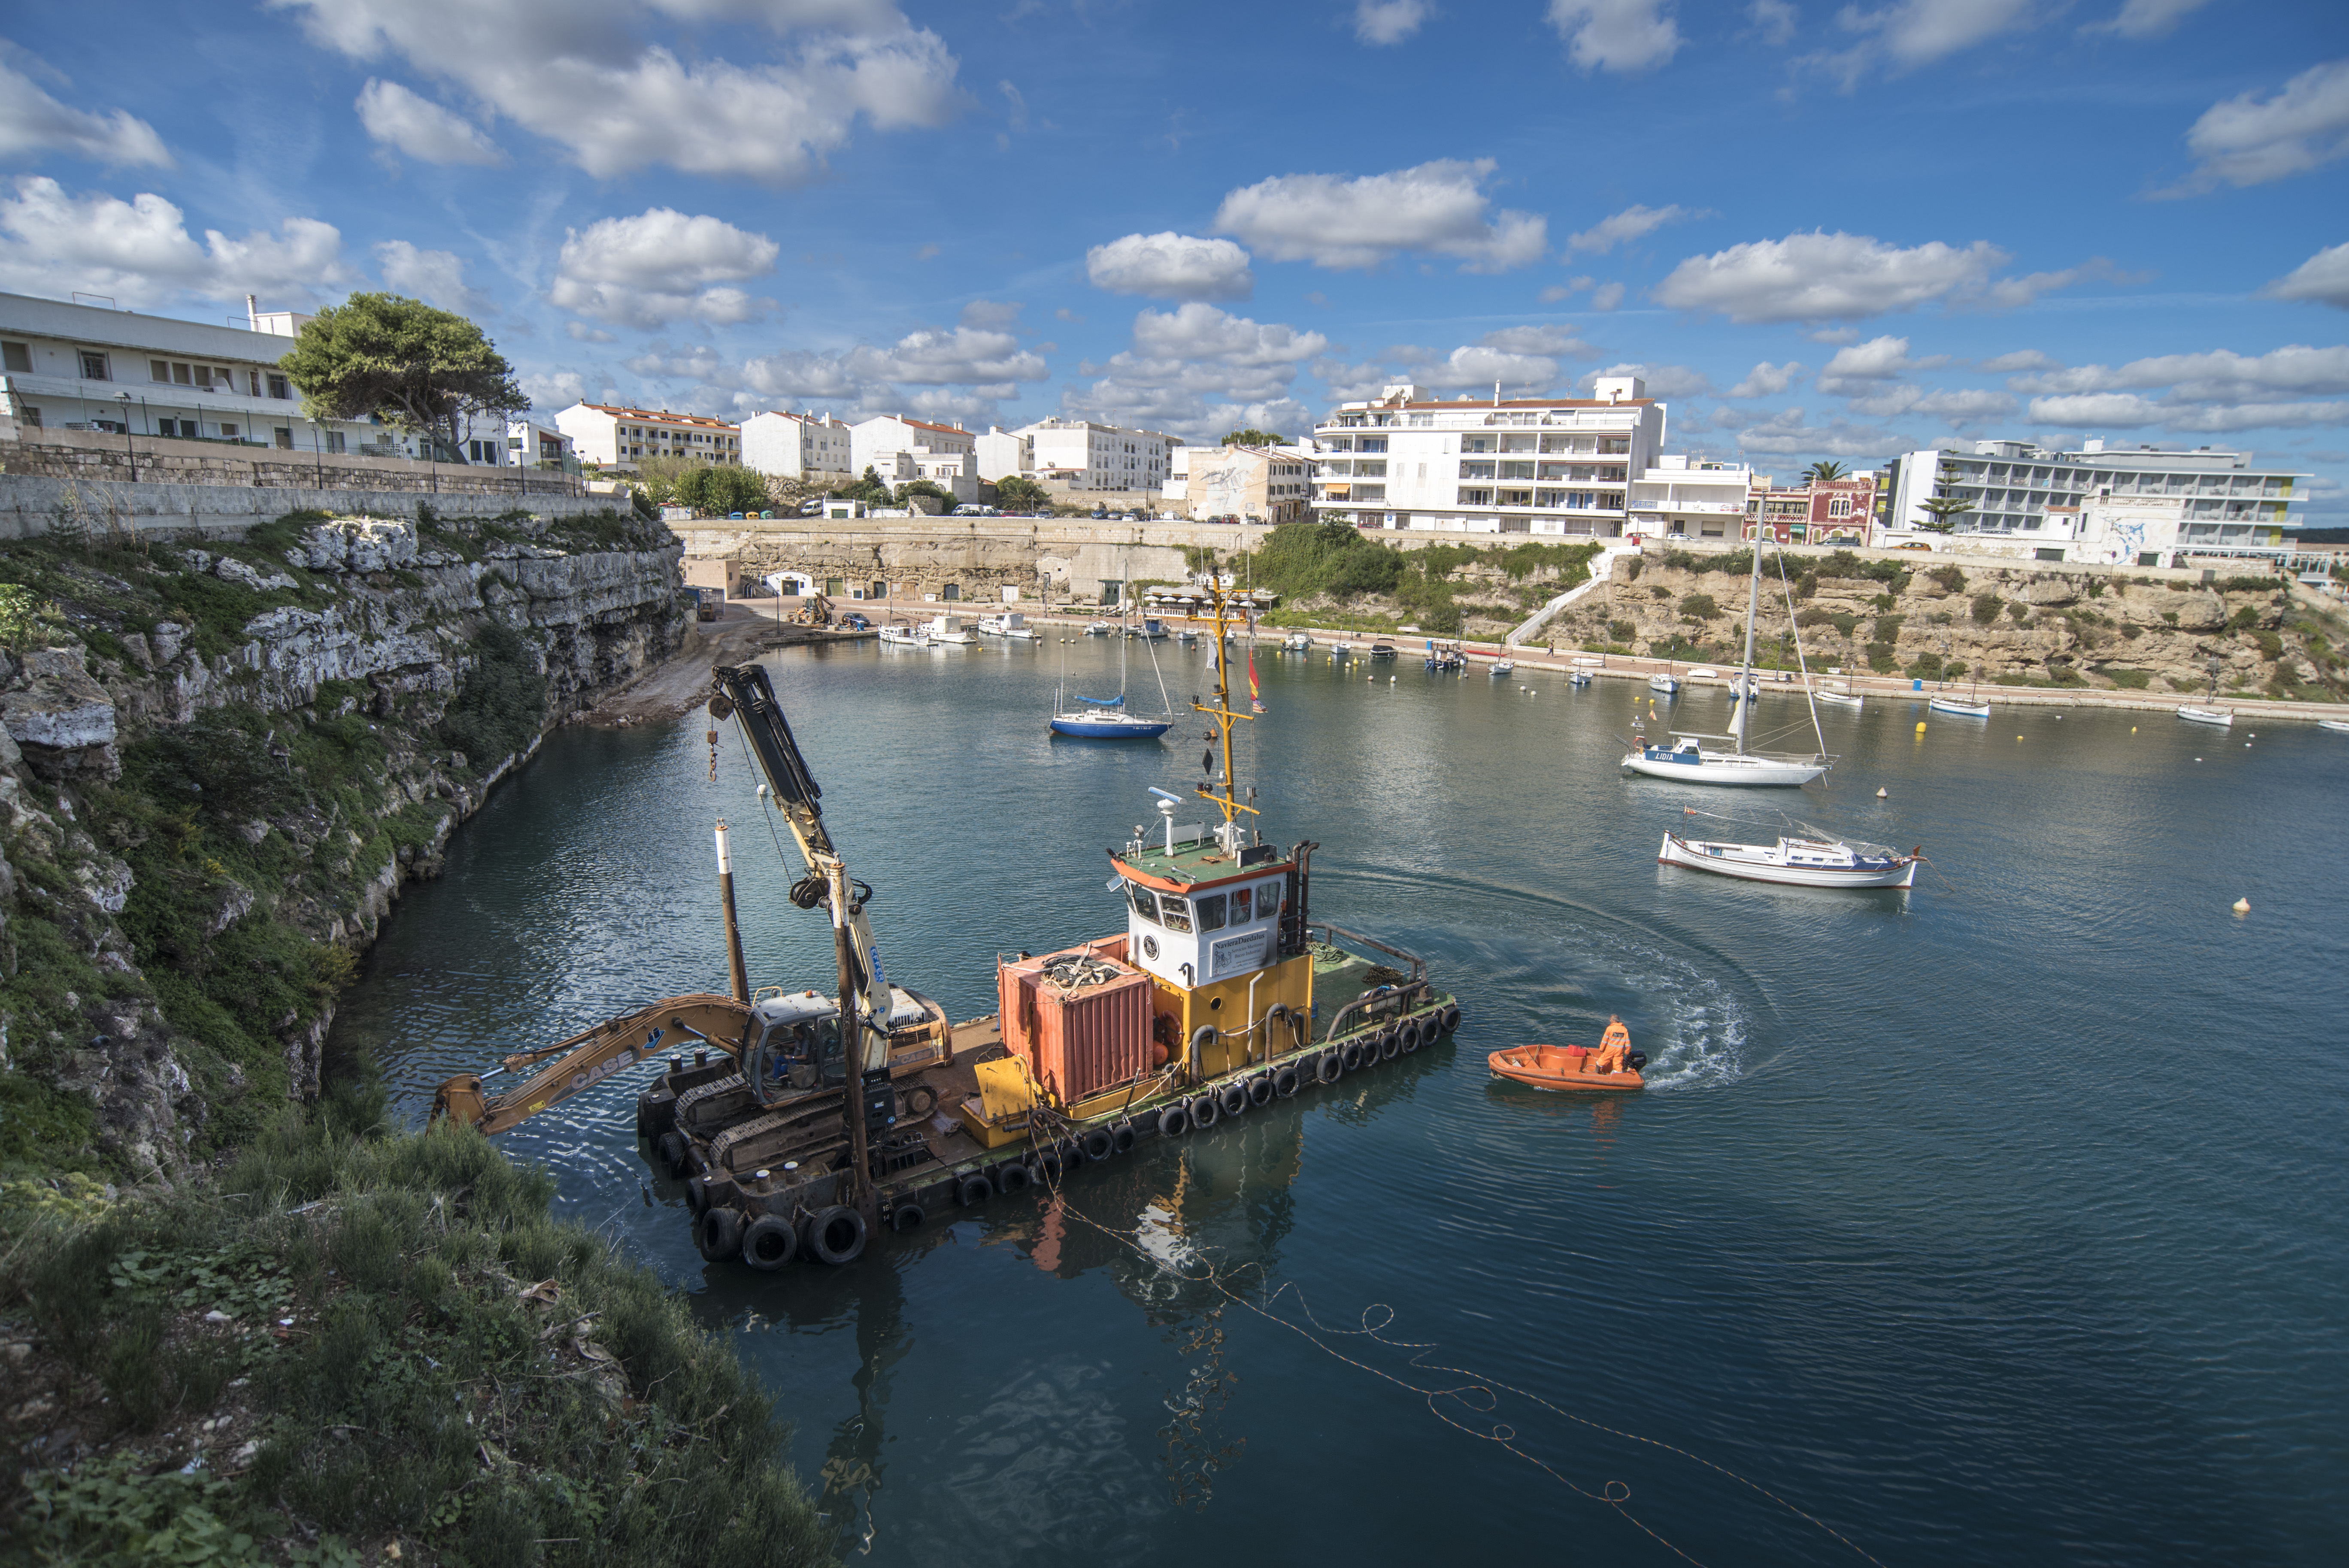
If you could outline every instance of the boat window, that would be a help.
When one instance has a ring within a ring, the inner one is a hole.
[[[1235,925],[1247,923],[1253,919],[1252,905],[1253,889],[1242,888],[1234,891],[1230,895],[1230,921]]]
[[[1185,901],[1172,895],[1162,895],[1160,901],[1162,923],[1170,931],[1188,933],[1192,930],[1191,916]]]
[[[1155,923],[1159,920],[1156,897],[1152,891],[1134,884],[1129,884],[1128,890],[1133,907],[1137,913],[1146,920]]]
[[[1226,895],[1220,893],[1196,897],[1193,902],[1200,932],[1208,932],[1220,929],[1226,924]]]

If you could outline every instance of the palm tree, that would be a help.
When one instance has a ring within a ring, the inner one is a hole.
[[[1848,470],[1842,463],[1830,459],[1824,459],[1812,463],[1804,472],[1805,480],[1814,482],[1822,482],[1837,480],[1847,477]]]

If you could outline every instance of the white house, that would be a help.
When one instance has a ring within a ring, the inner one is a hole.
[[[914,478],[931,480],[947,491],[957,504],[977,502],[978,491],[978,438],[959,425],[940,425],[895,415],[878,416],[852,426],[852,460],[858,476],[869,466],[892,484]]]
[[[851,427],[827,412],[819,418],[812,413],[794,414],[786,410],[761,412],[743,420],[740,427],[742,463],[761,473],[823,484],[846,481],[854,476]]]
[[[2179,565],[2189,556],[2276,558],[2291,553],[2284,533],[2302,525],[2288,513],[2292,500],[2305,498],[2310,474],[2253,466],[2251,454],[2220,448],[2184,449],[2114,446],[2087,439],[2077,451],[2054,451],[2024,441],[1974,441],[1971,449],[1934,449],[1904,454],[1891,465],[1892,501],[1886,513],[1883,543],[1926,542],[1942,548],[2045,560],[2157,566]],[[1971,503],[1952,516],[1954,530],[1946,536],[1921,525],[1935,521],[1928,499],[1944,499]]]
[[[1033,442],[1030,437],[1018,431],[1007,431],[997,426],[990,426],[987,432],[975,438],[978,478],[991,483],[1006,477],[1030,475],[1034,471],[1035,464]]]
[[[298,393],[278,364],[306,315],[248,311],[248,321],[285,326],[283,332],[189,322],[98,306],[0,293],[0,412],[24,428],[53,428],[298,450],[392,454],[391,433],[372,420],[307,420]]]
[[[556,428],[569,439],[580,461],[607,468],[630,469],[647,458],[675,458],[729,465],[740,462],[740,432],[736,425],[713,418],[617,406],[593,405],[581,402],[561,411],[555,418]]]
[[[1599,377],[1591,398],[1430,398],[1415,385],[1388,386],[1379,399],[1343,404],[1315,428],[1315,515],[1367,528],[1614,538],[1627,531],[1630,475],[1654,466],[1665,437],[1666,405],[1648,398],[1638,377]]]
[[[1757,478],[1750,467],[1666,453],[1630,480],[1627,495],[1628,531],[1648,536],[1738,539]]]
[[[1178,438],[1156,432],[1050,417],[1018,431],[1030,440],[1033,471],[1064,477],[1072,489],[1160,491],[1169,476],[1169,452],[1181,444]]]

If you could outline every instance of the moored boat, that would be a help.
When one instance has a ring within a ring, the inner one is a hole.
[[[2177,717],[2184,721],[2222,727],[2231,727],[2233,714],[2228,710],[2185,704],[2176,710]]]
[[[1929,710],[1961,717],[1987,718],[1991,716],[1991,706],[1987,703],[1971,701],[1951,694],[1936,694],[1929,699]]]
[[[891,623],[879,627],[878,639],[883,645],[927,648],[931,641],[923,628],[899,623]]]
[[[1813,695],[1816,700],[1834,706],[1856,709],[1862,708],[1865,700],[1858,695],[1845,689],[1823,686],[1815,689]]]
[[[1281,645],[1283,651],[1291,652],[1309,652],[1313,645],[1310,637],[1303,633],[1295,633],[1285,638]]]
[[[1647,682],[1650,690],[1666,694],[1677,694],[1681,688],[1681,683],[1675,676],[1668,671],[1651,674]]]
[[[2349,734],[2349,721],[2334,719],[2318,719],[2317,726],[2320,729],[2339,733]]]
[[[1671,747],[1649,743],[1636,744],[1621,761],[1624,771],[1685,783],[1727,786],[1796,787],[1812,782],[1829,770],[1827,761],[1702,748],[1701,740],[1736,738],[1675,732]]]
[[[1505,658],[1495,661],[1490,667],[1490,673],[1496,676],[1505,676],[1514,674],[1516,667],[1513,660]]]
[[[1813,887],[1905,888],[1912,886],[1919,856],[1913,851],[1907,856],[1881,847],[1829,840],[1780,837],[1773,844],[1764,845],[1692,840],[1667,831],[1658,855],[1659,863],[1700,869],[1752,881]]]

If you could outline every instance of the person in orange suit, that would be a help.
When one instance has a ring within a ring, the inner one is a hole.
[[[1610,1015],[1610,1020],[1592,1069],[1601,1072],[1620,1072],[1626,1070],[1625,1058],[1630,1045],[1628,1028],[1617,1016]]]

